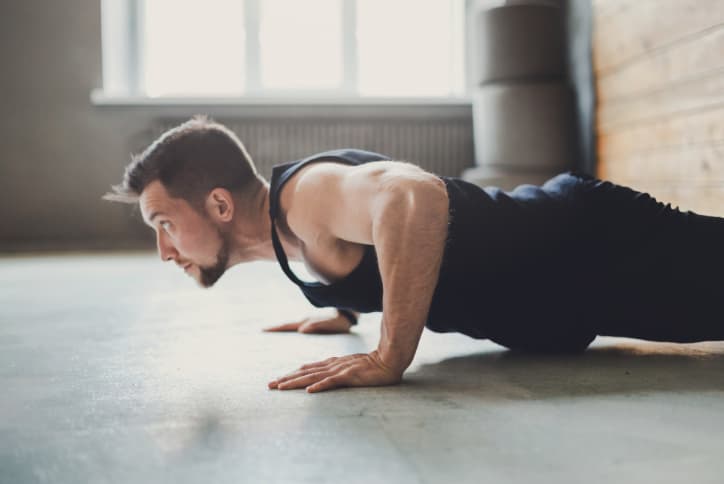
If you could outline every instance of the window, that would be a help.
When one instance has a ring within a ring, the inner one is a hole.
[[[103,33],[104,91],[106,95],[157,97],[444,97],[464,97],[464,0],[203,0],[103,0]]]

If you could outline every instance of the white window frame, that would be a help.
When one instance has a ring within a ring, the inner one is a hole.
[[[103,73],[103,87],[92,91],[90,100],[97,105],[210,105],[263,104],[397,104],[408,105],[429,104],[470,105],[471,100],[465,84],[467,77],[465,70],[465,32],[462,32],[454,57],[450,59],[452,69],[458,69],[458,85],[453,88],[458,95],[415,97],[377,97],[358,95],[357,90],[356,0],[342,0],[343,42],[343,82],[339,88],[319,90],[309,89],[284,89],[262,88],[260,80],[259,47],[258,36],[260,0],[245,0],[245,26],[247,34],[246,51],[246,77],[244,95],[236,97],[207,95],[195,96],[171,96],[149,97],[142,90],[143,71],[143,2],[149,0],[101,0]],[[453,21],[461,22],[459,26],[464,30],[466,25],[464,13],[467,0],[450,0],[458,6]]]

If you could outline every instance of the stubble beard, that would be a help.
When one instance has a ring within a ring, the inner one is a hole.
[[[219,235],[221,239],[222,245],[217,253],[215,266],[207,267],[199,266],[200,272],[200,285],[204,288],[211,288],[225,272],[227,268],[229,257],[230,238],[228,234],[219,230]]]

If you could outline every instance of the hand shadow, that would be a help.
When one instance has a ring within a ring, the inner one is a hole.
[[[656,343],[646,342],[642,344],[622,342],[601,346],[592,346],[581,354],[561,355],[531,354],[504,349],[444,359],[436,363],[417,365],[413,371],[406,373],[403,382],[411,391],[427,391],[430,386],[450,392],[461,392],[484,399],[544,399],[564,397],[661,392],[695,392],[724,390],[724,345]]]

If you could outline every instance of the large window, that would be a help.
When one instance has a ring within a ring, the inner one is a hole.
[[[464,0],[103,0],[104,90],[108,95],[194,97],[458,97],[464,95]]]

